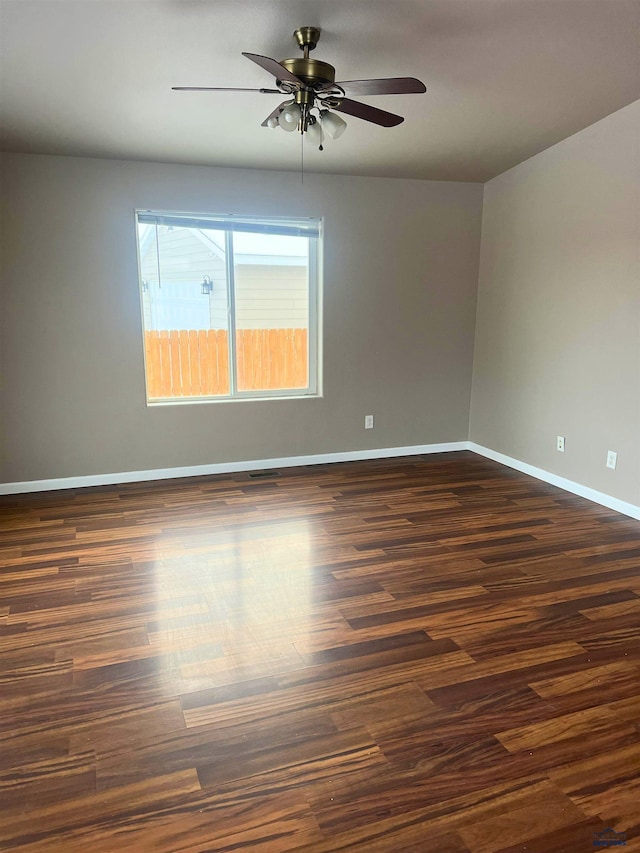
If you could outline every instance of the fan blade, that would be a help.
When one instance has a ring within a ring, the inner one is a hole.
[[[265,70],[272,75],[278,80],[294,83],[300,85],[304,85],[301,80],[290,72],[282,65],[274,59],[268,57],[250,53],[243,52],[242,55],[261,66]]]
[[[277,117],[282,108],[289,102],[284,101],[270,113],[267,117],[261,124],[261,126],[266,127],[268,126],[267,122],[273,117]]]
[[[389,78],[347,81],[337,83],[348,95],[363,96],[372,95],[393,94],[426,93],[426,87],[420,80],[410,77],[400,77],[398,78]]]
[[[263,88],[259,89],[227,87],[198,87],[174,86],[171,90],[178,91],[236,91],[249,92],[281,94],[280,90]]]
[[[390,127],[398,125],[404,121],[404,118],[389,112],[381,110],[359,102],[344,98],[338,105],[331,108],[337,111],[377,124],[384,127]]]

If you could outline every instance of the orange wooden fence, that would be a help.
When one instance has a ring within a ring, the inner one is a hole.
[[[223,330],[173,330],[169,331],[145,331],[147,385],[148,397],[155,398],[229,395],[229,373],[227,331]],[[237,385],[239,390],[256,390],[305,388],[308,383],[307,329],[262,329],[236,330]]]

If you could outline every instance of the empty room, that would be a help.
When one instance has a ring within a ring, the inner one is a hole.
[[[295,853],[583,853],[613,847],[640,853],[640,0],[0,0],[0,849],[28,853]]]

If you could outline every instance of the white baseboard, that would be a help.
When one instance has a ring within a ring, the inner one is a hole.
[[[15,494],[68,489],[101,485],[110,485],[247,471],[301,466],[382,458],[388,458],[456,451],[468,449],[468,440],[444,443],[328,453],[303,456],[272,458],[181,467],[112,473],[8,483],[0,484],[0,495]]]
[[[523,462],[470,441],[467,445],[467,449],[497,462],[555,486],[636,519],[640,519],[640,507],[613,497],[598,491]]]
[[[605,494],[470,441],[456,441],[433,444],[348,451],[301,456],[272,458],[181,467],[114,473],[8,483],[0,484],[0,495],[4,495],[68,489],[100,485],[110,485],[257,470],[268,468],[280,468],[427,454],[468,450],[633,518],[640,519],[640,507]]]

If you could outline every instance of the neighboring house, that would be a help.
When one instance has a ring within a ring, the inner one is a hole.
[[[225,248],[225,237],[223,232],[184,227],[158,226],[157,234],[154,226],[143,224],[140,228],[140,263],[143,292],[144,325],[146,330],[181,329],[227,329],[228,322]],[[235,252],[234,259],[237,329],[286,328],[306,328],[308,324],[308,273],[305,241],[294,238],[278,238],[280,254],[274,254],[274,238],[251,234],[235,234],[234,239]],[[203,291],[203,282],[210,282],[210,294]]]

